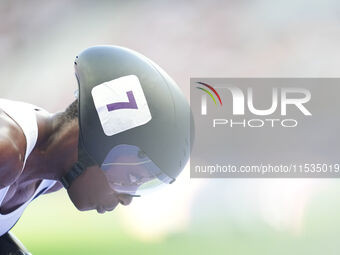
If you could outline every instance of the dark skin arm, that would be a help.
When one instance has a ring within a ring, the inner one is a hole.
[[[23,164],[26,147],[26,139],[20,127],[6,114],[2,111],[0,111],[0,188],[8,186],[15,182],[15,181],[20,175],[22,171]]]

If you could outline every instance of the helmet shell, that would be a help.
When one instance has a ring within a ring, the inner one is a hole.
[[[81,52],[75,59],[75,67],[79,90],[79,144],[82,150],[86,151],[98,165],[101,165],[108,152],[114,147],[121,144],[127,144],[137,146],[169,177],[175,179],[184,167],[189,158],[193,135],[194,126],[191,126],[192,135],[190,136],[190,122],[192,115],[189,105],[183,93],[172,79],[161,68],[148,58],[132,50],[121,47],[104,45],[91,47]],[[147,123],[110,136],[105,135],[98,116],[91,93],[93,87],[106,82],[133,74],[138,77],[148,104],[152,119]]]

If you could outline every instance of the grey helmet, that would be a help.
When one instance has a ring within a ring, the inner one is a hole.
[[[134,195],[139,190],[153,186],[154,180],[164,183],[172,183],[183,169],[189,158],[194,132],[191,109],[183,93],[172,79],[155,63],[141,54],[126,48],[115,46],[96,46],[85,49],[77,56],[74,63],[78,82],[79,96],[79,127],[78,160],[61,180],[65,188],[69,188],[73,180],[77,178],[86,168],[92,165],[98,165],[106,172],[109,180],[114,179],[112,187],[116,190]],[[116,180],[123,177],[123,181]],[[144,169],[148,169],[146,175]]]

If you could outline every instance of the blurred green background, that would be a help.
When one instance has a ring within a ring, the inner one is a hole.
[[[58,0],[40,1],[0,0],[0,79],[1,97],[29,102],[41,106],[51,112],[62,111],[74,100],[73,92],[76,88],[73,66],[74,57],[84,48],[98,44],[113,44],[132,48],[149,57],[165,69],[176,81],[189,99],[189,77],[339,77],[340,51],[337,50],[340,44],[340,3],[335,0],[316,1],[312,0],[288,1],[253,0],[169,1],[94,1]],[[185,171],[173,185],[149,196],[135,199],[130,206],[118,208],[113,212],[100,215],[95,212],[78,212],[69,200],[65,191],[45,195],[33,201],[15,227],[13,231],[33,254],[229,254],[339,254],[340,212],[340,184],[339,180],[272,179],[235,180],[231,179],[221,180],[190,179],[187,166]]]

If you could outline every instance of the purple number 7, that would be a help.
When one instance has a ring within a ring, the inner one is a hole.
[[[129,92],[126,92],[129,101],[127,102],[120,102],[108,104],[107,107],[108,111],[112,111],[120,109],[138,109],[134,96],[132,91],[127,91]]]

